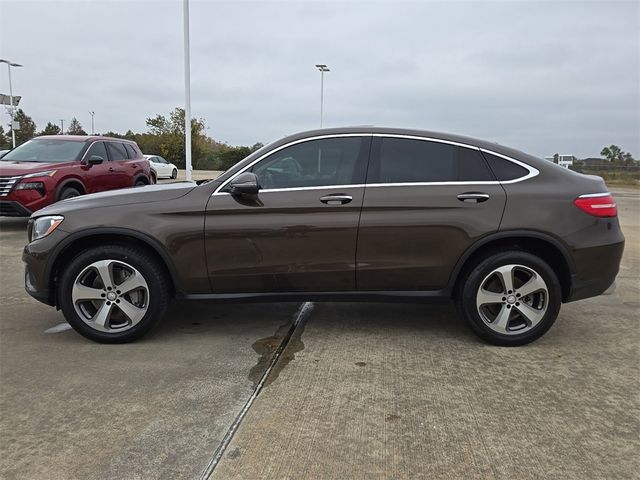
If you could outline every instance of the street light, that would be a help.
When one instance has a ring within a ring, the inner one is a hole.
[[[4,59],[0,59],[0,63],[6,63],[8,68],[9,87],[10,99],[11,124],[12,148],[15,148],[15,132],[13,126],[15,115],[15,107],[13,103],[12,87],[11,74],[11,67],[22,67],[24,66]]]
[[[189,0],[183,0],[184,56],[185,93],[185,154],[186,180],[191,182],[192,178],[191,135],[191,107],[190,84],[190,70],[189,25]]]
[[[323,84],[324,74],[325,72],[329,72],[331,70],[324,64],[315,64],[316,68],[321,72],[321,81],[320,104],[320,126],[322,129],[323,123]]]
[[[91,119],[91,135],[94,135],[94,117],[95,113],[94,111],[90,111]]]

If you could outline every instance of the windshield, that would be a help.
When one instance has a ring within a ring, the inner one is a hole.
[[[41,139],[33,139],[19,146],[2,157],[0,161],[14,161],[51,163],[52,162],[67,162],[75,160],[82,149],[85,145],[85,141],[81,141],[50,139],[43,138]]]

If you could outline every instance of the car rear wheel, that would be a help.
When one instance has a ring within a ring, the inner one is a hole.
[[[78,189],[71,187],[65,187],[60,193],[58,200],[65,200],[71,198],[73,198],[81,195],[81,193]]]
[[[467,272],[466,279],[456,300],[458,309],[467,323],[478,336],[492,344],[504,346],[515,346],[527,344],[542,336],[554,323],[558,315],[561,303],[561,287],[557,276],[551,267],[539,257],[523,251],[507,251],[491,255],[477,264],[472,270]]]
[[[144,186],[148,184],[145,181],[141,180],[137,180],[135,183],[136,188],[137,187],[140,186]]]
[[[171,176],[172,179],[176,179],[177,177],[177,173],[178,175],[177,169],[173,169]]]
[[[59,292],[59,303],[65,317],[71,326],[79,333],[89,339],[103,343],[122,343],[134,341],[148,332],[162,317],[168,305],[170,297],[170,288],[166,273],[157,260],[143,249],[116,245],[91,248],[74,258],[62,271]]]

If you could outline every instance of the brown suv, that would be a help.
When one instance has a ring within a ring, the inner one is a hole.
[[[24,248],[26,290],[35,298],[62,309],[69,323],[82,335],[100,342],[126,342],[142,337],[161,317],[172,297],[226,301],[323,300],[422,300],[451,297],[475,334],[498,345],[521,345],[539,337],[552,327],[562,303],[599,295],[614,284],[625,242],[618,223],[616,206],[601,178],[578,174],[516,150],[480,140],[433,132],[377,128],[345,128],[314,131],[290,136],[257,151],[213,181],[152,186],[113,193],[99,193],[64,201],[34,213],[29,224],[29,244]]]

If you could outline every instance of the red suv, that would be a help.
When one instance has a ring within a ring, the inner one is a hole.
[[[107,137],[62,135],[37,137],[9,152],[0,159],[0,216],[29,216],[33,212],[55,202],[84,194],[155,183],[148,162],[135,142]]]

